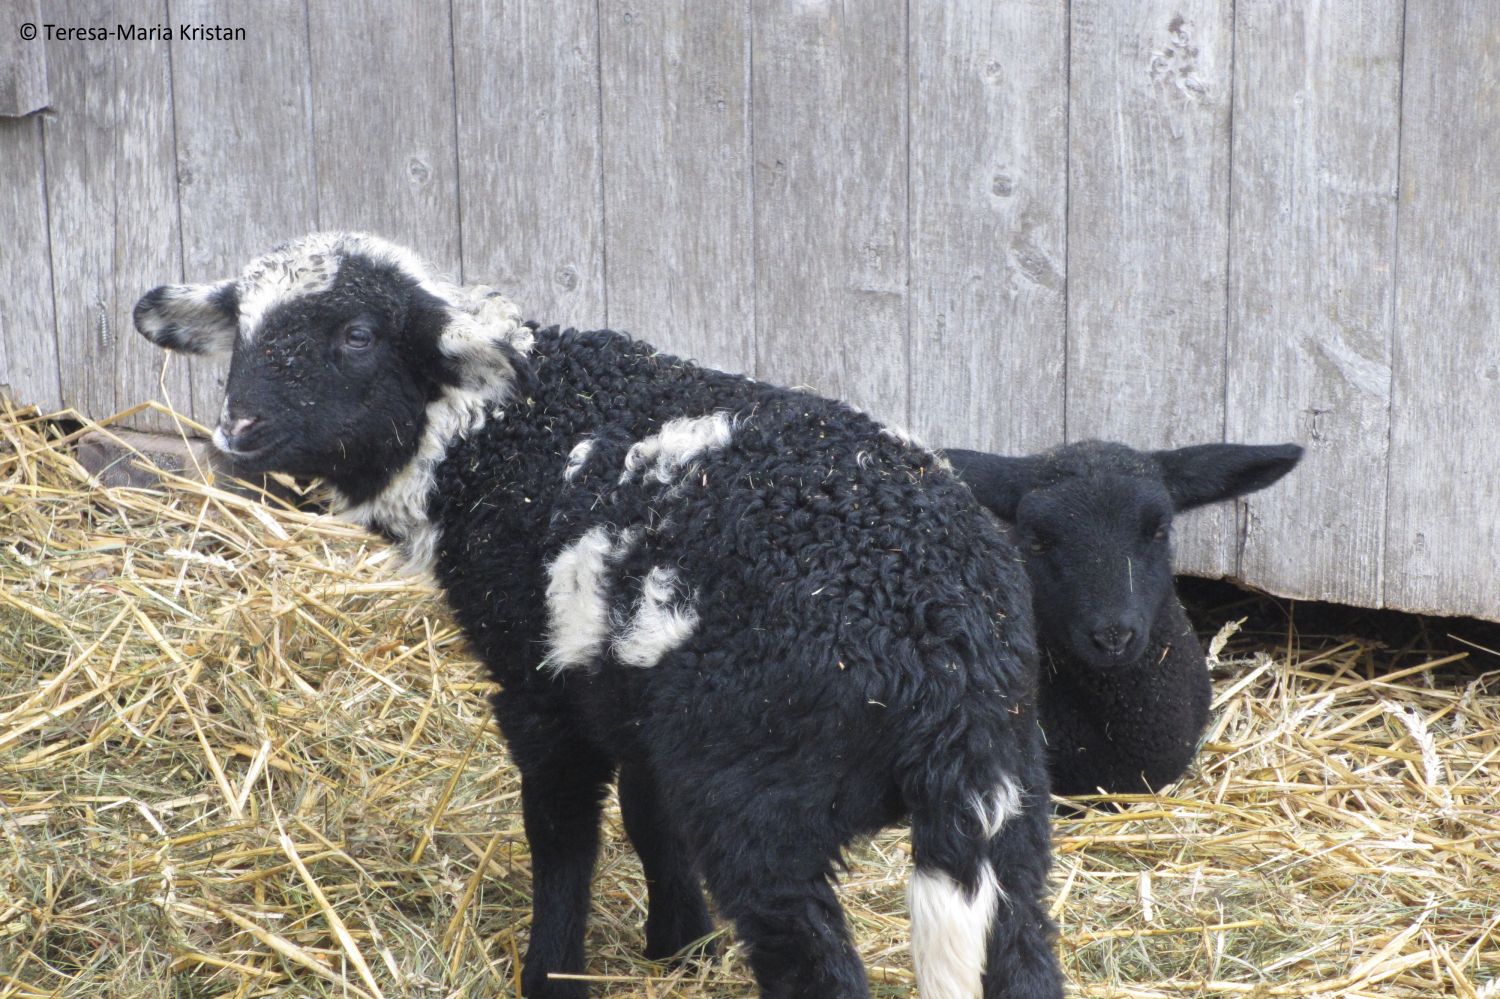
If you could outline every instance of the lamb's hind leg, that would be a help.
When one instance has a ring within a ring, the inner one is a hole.
[[[645,956],[657,960],[671,957],[712,932],[712,925],[687,848],[673,821],[663,807],[654,779],[646,768],[638,764],[627,764],[620,769],[619,793],[622,816],[627,833],[641,861],[649,891]]]
[[[522,779],[523,820],[532,860],[533,915],[530,941],[523,964],[522,993],[527,999],[585,999],[588,987],[581,981],[550,978],[554,974],[580,974],[585,971],[584,935],[590,900],[591,878],[598,851],[598,834],[602,803],[613,773],[612,762],[583,738],[564,713],[507,702],[503,694],[496,698],[496,712]]]

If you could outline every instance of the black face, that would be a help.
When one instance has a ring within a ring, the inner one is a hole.
[[[173,349],[201,352],[232,349],[224,410],[213,440],[245,472],[275,471],[328,479],[353,503],[375,494],[413,455],[422,432],[427,404],[456,379],[452,362],[439,351],[439,343],[448,315],[446,304],[423,289],[415,279],[392,266],[352,254],[341,259],[329,287],[279,299],[258,316],[248,339],[237,335],[240,310],[255,300],[252,292],[233,294],[201,291],[209,286],[164,287],[141,298],[135,322],[148,337]],[[221,306],[227,314],[210,319],[210,313]]]
[[[1015,534],[1033,589],[1033,605],[1040,631],[1074,660],[1091,668],[1106,669],[1140,659],[1162,606],[1173,597],[1170,533],[1173,509],[1166,490],[1158,481],[1122,476],[1107,476],[1091,480],[1071,479],[1026,493],[1016,509]]]
[[[1013,527],[1033,589],[1033,606],[1042,643],[1066,653],[1068,661],[1103,670],[1135,662],[1145,650],[1161,610],[1174,598],[1169,537],[1173,514],[1265,488],[1292,470],[1303,453],[1298,445],[1213,444],[1144,453],[1110,442],[1082,441],[1029,457],[1009,457],[958,449],[943,452],[979,502]]]

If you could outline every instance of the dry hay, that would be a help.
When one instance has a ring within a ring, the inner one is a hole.
[[[398,573],[385,546],[329,518],[263,505],[182,479],[157,492],[98,488],[69,455],[66,437],[33,413],[0,414],[0,997],[510,996],[529,917],[529,872],[515,777],[486,713],[485,686],[430,588]],[[1500,697],[1495,676],[1415,648],[1398,655],[1365,640],[1294,638],[1271,646],[1239,640],[1216,660],[1216,715],[1198,772],[1167,795],[1058,820],[1054,907],[1071,994],[1093,996],[1500,996],[1500,777]],[[612,810],[596,885],[588,951],[596,995],[740,997],[753,991],[738,952],[673,970],[638,958],[645,886]],[[841,891],[878,996],[911,991],[904,898],[908,842],[897,830],[857,850]]]

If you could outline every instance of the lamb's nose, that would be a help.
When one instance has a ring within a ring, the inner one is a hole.
[[[1102,651],[1111,655],[1119,655],[1129,646],[1135,635],[1134,629],[1123,626],[1111,626],[1095,630],[1091,636],[1093,643]]]

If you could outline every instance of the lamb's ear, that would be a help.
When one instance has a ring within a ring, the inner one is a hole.
[[[531,327],[521,321],[519,310],[513,304],[489,288],[444,286],[438,299],[442,304],[442,328],[438,341],[440,352],[457,362],[461,374],[472,383],[508,382],[513,390],[525,390],[532,376],[528,356],[534,339]]]
[[[1208,444],[1154,452],[1153,456],[1162,470],[1164,482],[1176,509],[1180,511],[1250,493],[1271,485],[1293,469],[1303,454],[1302,446],[1288,443],[1280,445],[1263,445]]]
[[[961,479],[968,485],[978,501],[1002,519],[1013,523],[1021,498],[1035,486],[1040,461],[1034,457],[1006,457],[983,452],[959,449],[951,449],[938,452],[949,461]]]
[[[216,283],[160,286],[144,294],[134,306],[133,321],[139,332],[158,345],[171,350],[195,354],[211,354],[226,353],[232,350],[238,328],[238,294],[235,280],[226,280]]]

